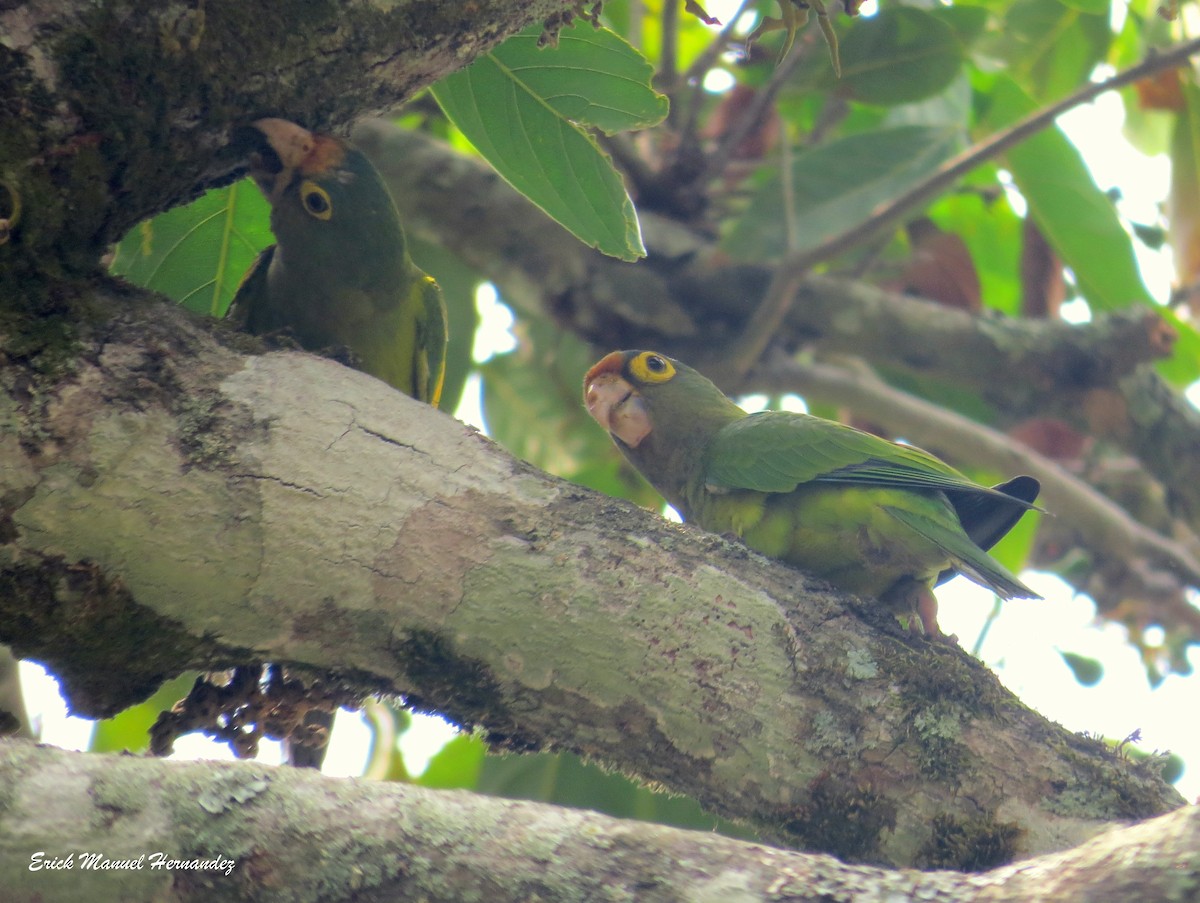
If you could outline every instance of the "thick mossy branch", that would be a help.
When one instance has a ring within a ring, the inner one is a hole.
[[[105,677],[71,685],[73,705],[97,714],[127,702],[157,676],[252,657],[351,676],[407,695],[516,749],[564,748],[696,798],[718,813],[755,821],[766,835],[859,860],[911,865],[935,847],[930,825],[994,823],[1021,854],[1068,847],[1115,819],[1159,814],[1182,802],[1160,779],[1098,746],[1081,752],[1071,735],[1023,707],[984,667],[958,650],[908,636],[880,607],[829,591],[797,572],[723,540],[533,471],[460,423],[331,361],[295,353],[241,354],[244,338],[174,307],[98,295],[110,318],[83,325],[73,364],[47,375],[18,360],[0,370],[0,419],[15,427],[0,438],[0,579],[11,594],[6,611],[52,613],[0,620],[0,640],[72,674],[103,665]],[[95,593],[81,597],[71,573],[84,573]]]
[[[103,4],[68,0],[51,4],[20,4],[0,11],[0,179],[21,198],[21,221],[0,248],[0,279],[5,305],[14,303],[13,284],[21,286],[25,302],[44,312],[52,301],[37,276],[89,272],[107,246],[143,218],[194,197],[203,187],[226,179],[240,161],[228,146],[231,130],[261,116],[283,116],[316,129],[341,129],[362,112],[384,112],[526,25],[553,17],[574,7],[568,0],[545,0],[516,4],[502,0],[480,0],[469,5],[443,0],[405,0],[397,3],[345,2],[315,3],[293,0],[262,5],[229,0],[164,5],[156,0],[119,0]]]
[[[820,903],[833,900],[913,900],[959,903],[1052,899],[1066,903],[1191,899],[1200,871],[1200,809],[1190,807],[1152,821],[1106,833],[1073,850],[975,874],[884,870],[641,822],[614,819],[591,812],[382,782],[327,779],[307,770],[266,768],[253,763],[182,763],[64,752],[12,740],[0,742],[0,879],[10,899],[35,899],[48,903],[93,899],[205,901],[334,899],[451,901],[483,899],[497,903],[610,899]],[[932,864],[981,870],[1012,852],[1014,834],[984,817],[966,820],[936,817],[925,857]],[[143,859],[141,868],[87,867],[83,851],[98,851],[108,862]],[[72,868],[49,869],[45,864],[74,855]],[[162,866],[163,857],[190,865]]]

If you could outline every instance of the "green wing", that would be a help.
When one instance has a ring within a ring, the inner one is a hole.
[[[440,288],[432,278],[422,273],[418,281],[419,301],[416,326],[418,352],[415,367],[417,371],[415,382],[417,389],[415,396],[435,407],[439,407],[445,374],[448,330],[446,309]]]
[[[961,573],[972,581],[993,591],[1004,599],[1019,598],[1041,599],[1040,595],[1027,587],[1014,575],[977,545],[961,529],[948,529],[946,524],[924,516],[918,512],[891,507],[884,507],[888,514],[923,536],[943,551],[953,562],[954,567],[938,577],[939,584],[955,573]]]
[[[921,449],[897,444],[841,424],[803,414],[783,412],[761,412],[734,422],[721,429],[709,446],[705,472],[706,485],[715,490],[745,489],[775,493],[791,492],[801,483],[818,482],[1003,495],[972,481],[963,474]]]

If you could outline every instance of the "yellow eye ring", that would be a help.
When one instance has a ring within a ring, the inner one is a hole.
[[[666,382],[674,377],[676,373],[675,368],[669,359],[657,353],[647,351],[639,354],[630,361],[629,368],[632,375],[643,383],[654,384]]]
[[[332,203],[328,193],[313,181],[306,180],[301,183],[299,190],[302,206],[308,214],[322,221],[327,221],[332,217],[333,211]]]

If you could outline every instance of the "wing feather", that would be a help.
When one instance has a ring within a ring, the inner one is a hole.
[[[790,492],[803,483],[816,482],[913,489],[939,490],[1004,495],[975,483],[963,474],[919,448],[893,443],[868,433],[808,415],[788,412],[761,412],[731,423],[721,430],[710,445],[705,470],[706,484],[717,490],[747,489],[775,493]]]

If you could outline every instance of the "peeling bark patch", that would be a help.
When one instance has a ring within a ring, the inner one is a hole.
[[[423,586],[422,599],[438,598],[440,605],[439,611],[423,610],[422,615],[439,625],[463,599],[465,576],[491,558],[490,544],[496,541],[497,534],[516,532],[502,520],[498,524],[494,499],[488,499],[473,491],[468,491],[456,496],[434,499],[416,508],[406,519],[393,546],[377,557],[373,563],[372,589],[377,599],[399,610],[408,609],[412,604],[407,587],[410,583]]]

